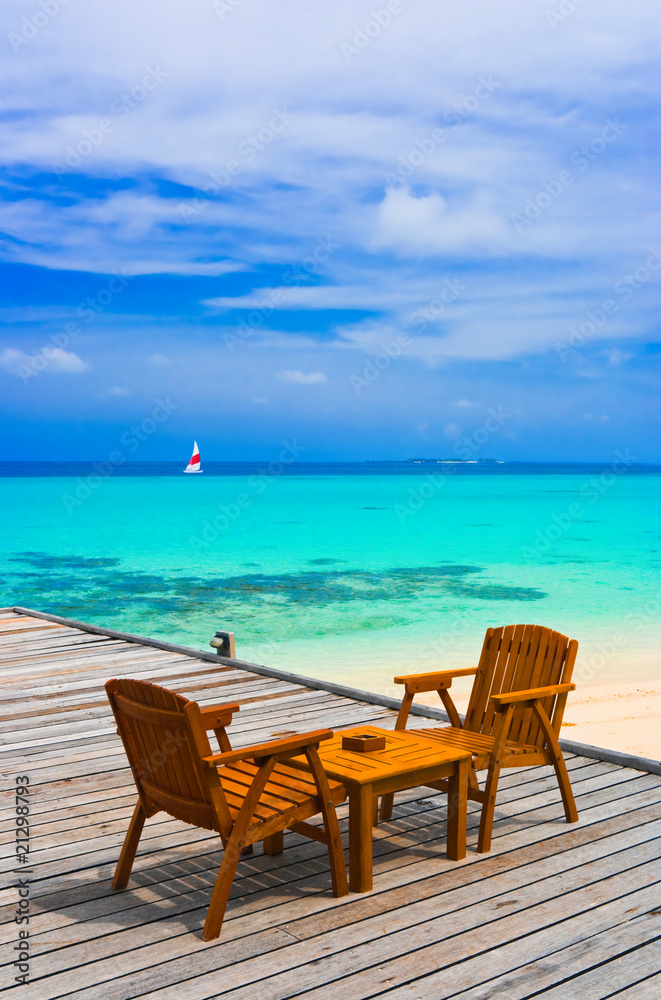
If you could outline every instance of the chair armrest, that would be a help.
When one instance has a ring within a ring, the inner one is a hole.
[[[565,683],[540,688],[530,689],[504,694],[491,695],[491,700],[497,711],[501,711],[510,704],[540,700],[559,694],[567,693],[576,689],[575,683]]]
[[[205,730],[214,729],[230,725],[232,721],[232,715],[240,710],[240,706],[237,702],[228,704],[200,707],[200,713]]]
[[[451,687],[452,678],[473,675],[477,672],[477,668],[461,668],[459,669],[399,676],[394,678],[394,683],[406,685],[406,691],[411,694],[439,690]]]
[[[263,760],[271,757],[283,758],[283,756],[292,755],[312,745],[317,746],[321,741],[329,739],[334,735],[332,730],[325,729],[285,738],[226,752],[220,752],[201,758],[210,765],[217,766],[247,759]]]

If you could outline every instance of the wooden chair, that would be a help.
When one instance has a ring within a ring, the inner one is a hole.
[[[161,810],[182,821],[219,833],[224,852],[201,936],[206,942],[219,936],[232,882],[241,853],[258,840],[263,840],[265,853],[281,853],[283,829],[291,829],[325,844],[328,848],[333,892],[337,897],[348,893],[346,870],[335,806],[347,796],[342,783],[327,780],[316,751],[320,742],[333,736],[331,730],[321,730],[232,751],[225,729],[240,705],[232,704],[202,708],[195,702],[152,683],[130,679],[108,680],[106,689],[139,794],[112,883],[113,890],[126,887],[145,820]],[[311,776],[289,767],[284,763],[290,757],[304,754],[310,764]],[[221,751],[213,754],[206,731],[214,729]],[[304,822],[319,812],[324,817],[323,829]]]
[[[578,642],[541,625],[513,625],[487,630],[478,667],[394,677],[395,682],[406,686],[395,729],[405,729],[415,693],[437,690],[451,723],[450,727],[416,730],[444,744],[469,750],[473,755],[473,765],[469,774],[468,798],[483,803],[477,850],[484,853],[490,849],[496,793],[501,768],[548,764],[553,765],[557,776],[567,821],[576,823],[578,816],[566,767],[558,742],[558,737],[568,693],[576,688],[570,682],[578,647]],[[476,674],[463,726],[449,691],[453,677]],[[389,819],[392,813],[393,794],[382,797],[381,819]],[[481,791],[475,771],[488,767],[485,789]],[[440,782],[431,786],[446,791],[446,782]]]

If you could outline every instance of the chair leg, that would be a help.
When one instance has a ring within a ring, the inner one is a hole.
[[[209,941],[219,937],[236,869],[241,856],[241,850],[238,837],[231,836],[225,848],[223,857],[214,887],[202,934],[202,941]]]
[[[535,701],[533,708],[543,730],[546,738],[547,749],[551,756],[559,785],[567,822],[578,822],[578,815],[563,755],[559,745],[557,736],[542,705]]]
[[[346,896],[349,892],[342,840],[335,806],[332,800],[327,777],[323,769],[317,748],[313,746],[309,746],[304,750],[316,784],[324,824],[333,892],[336,897]]]
[[[328,839],[328,850],[333,896],[339,897],[347,895],[349,891],[343,847],[337,818],[334,807],[332,813],[325,820],[325,826]]]
[[[514,703],[510,703],[500,715],[496,723],[495,737],[488,768],[488,773],[483,794],[483,805],[478,836],[477,853],[487,853],[491,846],[493,820],[498,783],[507,736],[509,731],[515,707]],[[471,787],[470,797],[475,797],[475,791]]]
[[[392,819],[392,815],[394,799],[394,793],[387,793],[381,796],[380,816],[381,822]]]
[[[561,751],[558,746],[557,752],[553,756],[553,763],[560,789],[567,822],[572,823],[578,821],[578,814],[565,762]]]
[[[484,799],[481,815],[477,847],[477,853],[487,853],[490,849],[491,845],[493,822],[497,789],[501,767],[500,763],[492,760],[489,766],[488,776],[485,784]]]
[[[282,853],[284,848],[283,835],[283,831],[278,831],[278,832],[268,837],[264,838],[263,845],[263,853],[266,855],[274,856]]]
[[[275,758],[270,757],[260,765],[259,769],[247,791],[232,830],[231,834],[224,847],[223,857],[214,887],[202,934],[202,940],[207,941],[217,938],[220,933],[235,872],[246,841],[251,820],[254,814],[267,781],[275,765]]]
[[[138,845],[146,817],[140,800],[138,800],[133,813],[120,855],[112,883],[112,889],[117,890],[125,888],[128,883]]]

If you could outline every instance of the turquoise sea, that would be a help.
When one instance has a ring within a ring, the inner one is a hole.
[[[300,464],[289,461],[208,465],[202,475],[182,476],[182,465],[17,463],[0,465],[0,567],[3,605],[19,605],[206,649],[217,628],[235,631],[238,657],[391,694],[393,673],[475,663],[486,626],[519,622],[543,623],[580,640],[577,676],[584,685],[657,679],[661,633],[661,528],[659,522],[661,467],[641,467],[619,456],[606,465],[447,465],[422,463]]]

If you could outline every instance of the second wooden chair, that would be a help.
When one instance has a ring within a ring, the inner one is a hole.
[[[395,682],[406,686],[395,729],[405,729],[415,693],[437,691],[446,710],[451,726],[443,728],[426,728],[418,731],[446,745],[469,750],[473,755],[473,766],[469,775],[468,798],[483,803],[477,849],[481,853],[490,850],[497,787],[501,768],[551,764],[556,772],[567,822],[577,822],[578,815],[558,738],[568,693],[576,688],[571,678],[578,647],[577,641],[543,626],[529,625],[513,625],[487,630],[478,667],[394,677]],[[476,674],[463,726],[449,691],[453,678]],[[381,819],[389,819],[392,813],[393,795],[382,798]],[[488,767],[485,787],[481,790],[474,771]],[[432,786],[446,791],[445,782]]]

